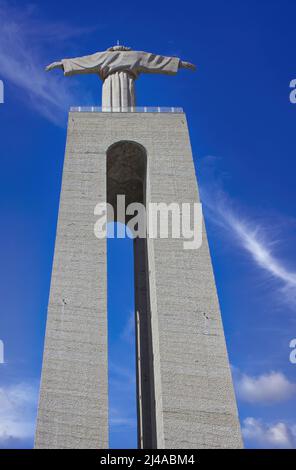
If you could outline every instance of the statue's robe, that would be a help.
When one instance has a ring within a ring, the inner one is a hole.
[[[105,51],[82,57],[62,60],[65,75],[85,74],[94,73],[98,74],[103,81],[102,104],[102,108],[123,108],[135,106],[135,92],[134,81],[140,73],[149,73],[176,74],[179,67],[180,59],[175,57],[169,57],[138,51]]]

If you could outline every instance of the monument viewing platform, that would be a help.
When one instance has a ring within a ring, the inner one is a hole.
[[[136,106],[130,107],[108,107],[90,106],[84,107],[86,106],[78,106],[76,107],[70,107],[70,112],[120,112],[143,113],[184,113],[183,108],[179,107],[149,107],[145,106],[141,107]]]

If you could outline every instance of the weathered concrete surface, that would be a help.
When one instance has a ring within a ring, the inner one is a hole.
[[[146,202],[198,202],[198,193],[185,115],[170,113],[69,113],[68,138],[48,318],[36,441],[36,447],[83,448],[107,446],[107,344],[106,321],[106,242],[97,240],[92,233],[96,218],[93,214],[95,204],[106,199],[106,152],[110,145],[122,140],[138,141],[147,151],[147,169]],[[242,446],[236,406],[207,239],[204,231],[202,247],[196,251],[183,249],[183,240],[148,239],[149,294],[151,307],[151,320],[157,448],[234,448]]]
[[[93,230],[94,220],[94,207],[98,202],[106,200],[106,159],[98,156],[96,143],[88,140],[88,133],[81,133],[70,116],[69,121],[56,242],[48,311],[40,397],[35,444],[35,448],[108,448],[107,330],[106,305],[106,240],[99,240],[95,238]]]

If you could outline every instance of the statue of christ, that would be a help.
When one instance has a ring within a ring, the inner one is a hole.
[[[121,109],[135,106],[135,91],[134,80],[142,73],[176,74],[180,68],[184,68],[195,70],[195,66],[191,63],[185,62],[176,57],[170,57],[144,52],[131,50],[131,48],[125,46],[117,45],[104,51],[81,57],[62,60],[51,64],[46,67],[47,71],[57,68],[63,69],[65,77],[77,74],[98,74],[103,81],[102,96],[102,107],[107,109],[112,108],[117,108]]]

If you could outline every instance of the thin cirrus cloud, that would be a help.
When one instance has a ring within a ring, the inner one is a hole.
[[[135,359],[135,337],[134,330],[135,326],[134,313],[130,312],[122,326],[116,337],[116,345],[113,341],[109,349],[109,398],[110,440],[111,446],[117,448],[132,447],[136,446],[136,430],[137,426],[136,407],[136,382]],[[122,438],[119,437],[122,433]]]
[[[120,339],[125,341],[131,345],[133,345],[135,340],[135,315],[133,311],[130,311],[128,319],[123,329],[121,334]]]
[[[38,386],[34,383],[17,383],[17,384],[2,386],[0,388],[0,448],[21,448],[32,447],[34,435],[36,411],[38,398]]]
[[[112,426],[114,432],[114,428],[119,427],[130,427],[135,428],[137,424],[135,416],[132,416],[132,413],[128,414],[128,410],[124,409],[125,410],[115,408],[111,408],[110,411],[109,417],[110,421],[110,425]]]
[[[234,209],[234,203],[224,190],[221,181],[221,177],[215,177],[213,167],[215,164],[216,157],[205,157],[204,162],[206,176],[204,184],[201,185],[202,202],[207,211],[207,215],[212,222],[225,231],[232,240],[233,240],[249,255],[256,266],[265,273],[268,278],[278,281],[277,288],[280,300],[293,307],[296,305],[296,272],[287,267],[284,261],[277,258],[274,252],[275,240],[268,239],[267,233],[272,232],[268,228],[254,222],[248,217],[242,216],[240,209]]]
[[[260,404],[267,405],[288,400],[296,396],[296,384],[290,382],[282,372],[271,371],[271,372],[257,376],[253,376],[242,373],[238,370],[234,370],[234,380],[236,392],[238,400],[254,404]]]
[[[245,443],[249,448],[266,448],[291,449],[296,448],[296,424],[289,424],[284,422],[266,423],[259,419],[252,417],[248,417],[243,421],[242,432]]]
[[[44,59],[47,46],[51,41],[64,41],[91,31],[95,28],[86,29],[74,27],[64,23],[49,23],[37,17],[38,13],[37,8],[31,5],[19,8],[10,6],[7,2],[0,0],[0,45],[0,68],[1,78],[16,86],[22,92],[21,96],[25,103],[44,117],[57,125],[64,125],[66,113],[70,105],[77,102],[75,89],[73,83],[65,82],[62,74],[46,74],[44,70]]]
[[[242,247],[250,254],[253,260],[257,265],[259,267],[267,272],[274,278],[282,282],[283,288],[287,294],[291,294],[289,299],[295,298],[296,280],[296,272],[292,271],[285,267],[284,263],[277,259],[273,255],[271,247],[272,243],[265,241],[260,235],[260,230],[258,227],[254,227],[251,223],[243,222],[229,210],[228,214],[224,214],[224,219],[233,230]]]

